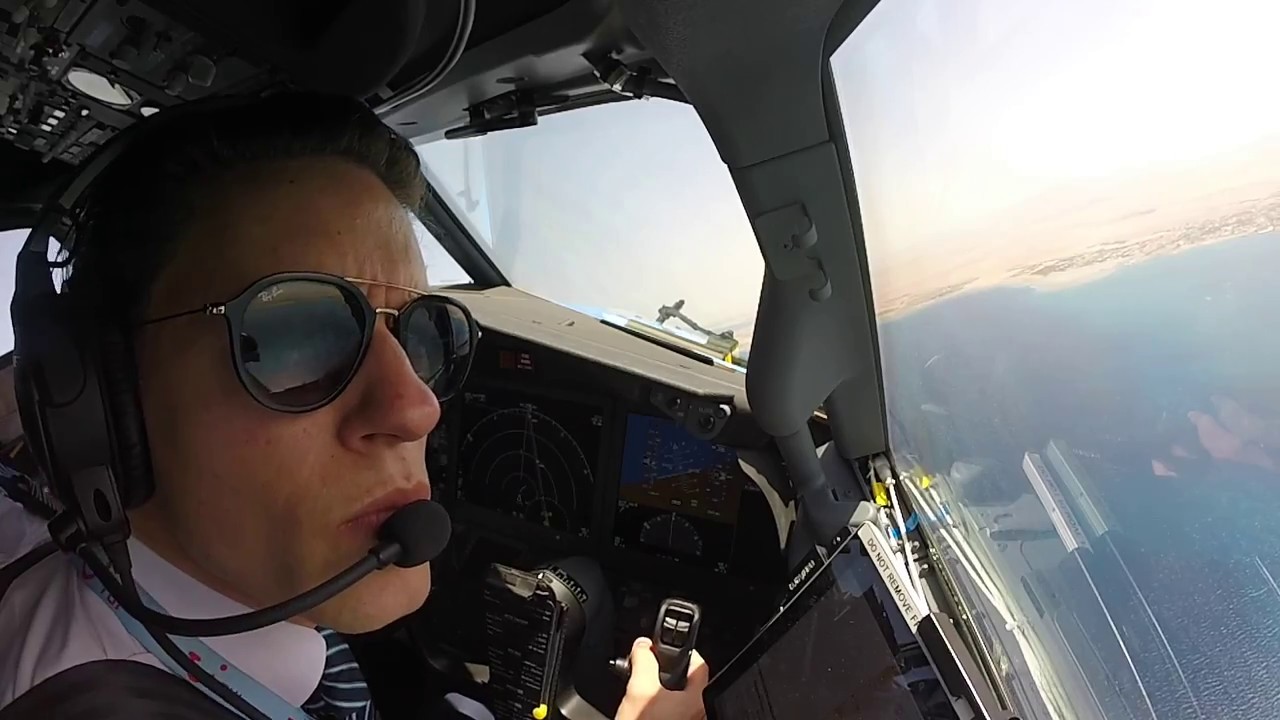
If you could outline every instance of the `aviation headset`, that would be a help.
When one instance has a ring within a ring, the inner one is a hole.
[[[83,162],[69,182],[46,204],[18,256],[12,307],[14,384],[20,419],[30,448],[62,510],[50,524],[51,536],[64,551],[75,552],[87,543],[113,545],[130,537],[125,511],[142,505],[154,492],[153,471],[139,393],[131,329],[125,321],[88,328],[75,311],[71,297],[58,291],[53,278],[56,265],[50,262],[51,239],[59,232],[65,247],[72,247],[88,198],[109,167],[139,143],[180,117],[246,105],[253,97],[205,99],[165,111],[121,131]]]

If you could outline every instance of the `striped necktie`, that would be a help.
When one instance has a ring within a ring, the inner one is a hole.
[[[314,717],[338,720],[378,720],[378,716],[373,706],[371,694],[351,649],[338,633],[329,629],[320,629],[320,634],[325,640],[327,652],[323,675],[316,690],[303,706],[303,710]]]

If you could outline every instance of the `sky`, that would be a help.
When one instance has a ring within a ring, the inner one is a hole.
[[[13,348],[13,339],[10,310],[9,306],[12,300],[14,289],[14,271],[17,255],[29,232],[25,230],[0,231],[0,302],[4,303],[0,311],[0,353],[7,352]]]
[[[1000,254],[1001,244],[1026,243],[1026,238],[1004,231],[1010,219],[1057,216],[1067,224],[1094,188],[1106,187],[1109,204],[1139,209],[1145,204],[1185,200],[1189,189],[1169,187],[1179,177],[1202,192],[1240,177],[1241,163],[1223,162],[1258,145],[1273,146],[1280,132],[1280,94],[1274,93],[1274,28],[1280,25],[1280,5],[1246,0],[1227,0],[1210,4],[1156,0],[1084,0],[1068,3],[973,0],[967,2],[884,0],[832,58],[862,201],[874,275],[918,275],[924,265],[960,253]],[[1245,169],[1280,179],[1272,165]]]

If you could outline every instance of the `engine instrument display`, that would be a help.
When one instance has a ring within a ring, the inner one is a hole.
[[[634,414],[628,416],[619,491],[614,542],[616,546],[660,554],[694,562],[722,573],[729,573],[733,557],[739,511],[744,491],[751,484],[739,466],[737,455],[732,449],[695,438],[681,427],[666,419]]]
[[[505,391],[467,392],[464,399],[457,493],[460,500],[532,522],[559,532],[585,537],[589,535],[594,474],[599,457],[603,418],[602,409],[578,402],[538,398]]]

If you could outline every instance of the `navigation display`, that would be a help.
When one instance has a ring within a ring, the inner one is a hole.
[[[680,426],[666,419],[634,414],[628,415],[615,530],[615,544],[620,547],[642,550],[695,562],[722,573],[729,573],[735,548],[736,533],[744,492],[756,489],[740,468],[737,455],[732,449],[695,438]]]
[[[557,533],[585,537],[589,534],[594,472],[598,460],[604,412],[595,406],[501,390],[467,392],[464,397],[462,436],[458,453],[460,469],[457,490],[458,499],[541,525]]]

